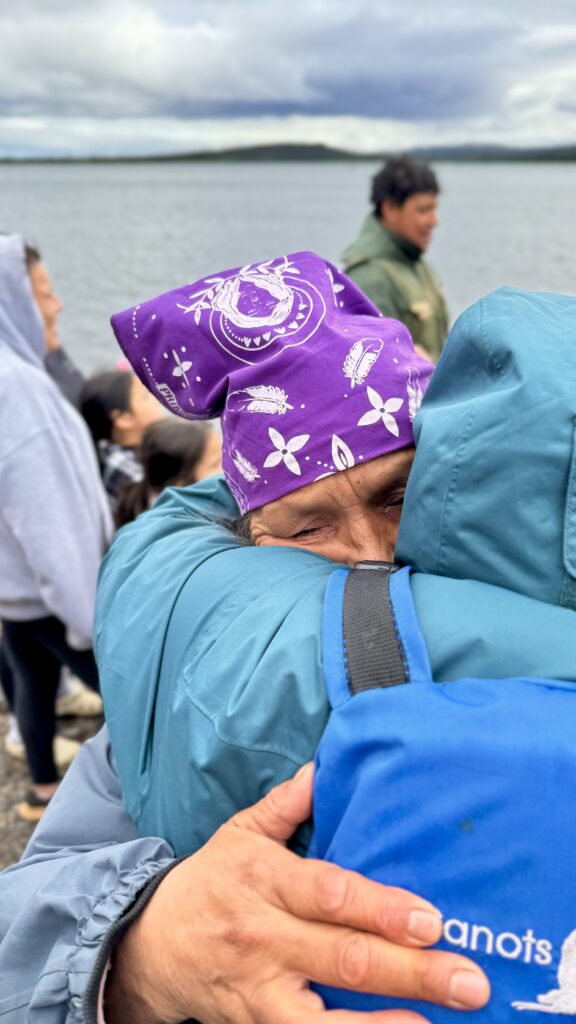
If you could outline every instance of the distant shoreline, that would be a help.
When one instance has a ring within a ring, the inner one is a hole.
[[[389,154],[385,152],[361,153],[338,149],[320,144],[272,144],[210,151],[158,154],[105,156],[69,156],[63,155],[23,156],[0,156],[0,165],[63,164],[184,163],[206,163],[223,162],[227,163],[326,162],[383,162]],[[475,162],[576,162],[576,145],[523,149],[494,146],[471,146],[420,148],[411,152],[417,158],[429,161]]]

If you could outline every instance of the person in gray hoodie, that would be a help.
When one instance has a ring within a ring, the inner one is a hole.
[[[27,248],[19,235],[0,236],[0,491],[3,500],[0,509],[0,613],[3,635],[3,655],[11,669],[15,692],[6,695],[14,707],[27,752],[33,785],[19,812],[30,820],[36,820],[57,788],[58,778],[52,750],[55,727],[54,703],[61,665],[65,664],[94,689],[99,685],[92,653],[92,621],[98,566],[111,536],[112,526],[90,437],[85,424],[44,369],[45,342],[54,335],[61,306],[52,289],[49,275],[36,250]]]

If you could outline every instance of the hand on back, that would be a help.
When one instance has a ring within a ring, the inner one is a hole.
[[[423,948],[441,938],[441,917],[430,904],[403,890],[382,886],[328,863],[300,858],[286,849],[284,843],[311,811],[312,766],[307,766],[293,779],[271,791],[261,802],[230,819],[202,849],[175,867],[165,878],[138,921],[129,930],[117,951],[105,1000],[107,1024],[175,1024],[192,1017],[206,1024],[299,1024],[324,1011],[320,997],[309,989],[308,979],[329,985],[445,1004],[462,1010],[483,1006],[489,995],[488,983],[479,968],[462,956]],[[383,1011],[370,1015],[375,1024],[417,1024],[425,1019],[409,1011]],[[353,1024],[359,1014],[331,1011],[332,1021]]]

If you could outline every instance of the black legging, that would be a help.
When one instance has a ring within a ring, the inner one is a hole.
[[[14,681],[12,668],[7,655],[4,638],[0,636],[0,684],[6,698],[10,711],[13,711],[14,705]]]
[[[95,691],[99,689],[97,669],[92,650],[76,651],[67,644],[64,625],[55,616],[22,622],[2,620],[3,635],[0,662],[3,686],[7,691],[6,696],[16,716],[25,746],[32,780],[38,784],[47,784],[57,781],[59,776],[54,762],[52,746],[55,732],[55,703],[61,667],[67,666]]]

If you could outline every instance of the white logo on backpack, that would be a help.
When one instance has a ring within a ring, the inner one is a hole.
[[[522,936],[509,931],[497,933],[487,926],[474,924],[457,919],[449,919],[444,924],[444,938],[449,943],[469,951],[485,953],[489,955],[495,954],[509,960],[521,960],[525,963],[535,963],[542,966],[546,966],[552,963],[553,945],[548,940],[536,938],[532,929],[527,929]]]
[[[576,929],[568,935],[562,946],[558,974],[558,988],[537,996],[537,1002],[526,1002],[518,1001],[511,1004],[517,1010],[535,1010],[544,1013],[552,1013],[572,1015],[576,1015]]]
[[[528,929],[521,937],[513,932],[504,932],[496,934],[488,926],[472,924],[458,919],[449,919],[444,924],[444,939],[451,944],[472,952],[483,952],[489,955],[495,954],[510,960],[521,960],[525,963],[533,963],[546,967],[552,963],[553,945],[548,940],[536,938],[532,929]],[[562,944],[558,972],[558,988],[537,996],[535,1002],[516,1001],[511,1004],[514,1009],[576,1016],[576,928],[568,936]]]

